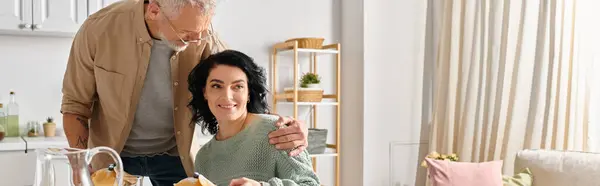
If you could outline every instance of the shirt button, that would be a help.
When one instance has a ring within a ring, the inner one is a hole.
[[[178,86],[178,82],[174,82],[174,86]]]
[[[179,131],[177,131],[177,135],[180,135],[182,133]]]
[[[175,56],[171,57],[172,62],[174,59],[175,61]]]
[[[142,38],[138,38],[138,41],[142,41],[143,39]]]
[[[178,109],[178,107],[174,107],[174,110],[177,111]]]
[[[185,160],[185,157],[182,156],[181,159],[184,160]]]

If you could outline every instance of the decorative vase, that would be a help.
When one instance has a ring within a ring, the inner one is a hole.
[[[56,134],[56,124],[52,123],[50,124],[45,124],[43,125],[44,131],[44,136],[47,137],[54,137]]]
[[[56,134],[56,125],[53,121],[53,119],[52,117],[48,117],[45,123],[43,124],[44,134],[45,137],[54,137]]]

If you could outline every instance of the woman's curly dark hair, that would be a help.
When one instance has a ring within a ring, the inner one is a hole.
[[[206,130],[212,135],[216,134],[218,130],[218,124],[215,117],[209,108],[204,96],[204,91],[210,71],[218,65],[226,65],[239,68],[245,73],[248,79],[249,102],[247,105],[247,111],[250,113],[264,114],[269,112],[266,97],[268,91],[266,85],[266,74],[264,69],[256,64],[252,58],[241,52],[233,50],[227,50],[211,55],[205,59],[200,61],[200,63],[193,68],[188,77],[188,88],[192,95],[192,98],[188,105],[192,112],[192,117],[191,124],[200,124],[203,134]]]

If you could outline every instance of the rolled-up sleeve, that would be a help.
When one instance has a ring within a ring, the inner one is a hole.
[[[92,30],[88,19],[80,28],[73,41],[66,69],[63,80],[61,113],[66,113],[75,114],[90,118],[91,114],[91,109],[96,93],[96,84],[94,74],[94,67],[95,39],[91,34]]]

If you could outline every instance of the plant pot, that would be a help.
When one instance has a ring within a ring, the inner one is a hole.
[[[56,134],[56,124],[52,123],[45,123],[44,125],[43,123],[44,132],[44,136],[47,137],[54,137]]]
[[[326,147],[327,133],[327,129],[308,128],[308,135],[307,139],[308,143],[307,151],[311,154],[323,154],[325,151]]]
[[[306,84],[307,87],[305,88],[320,88],[320,85],[318,84]]]

